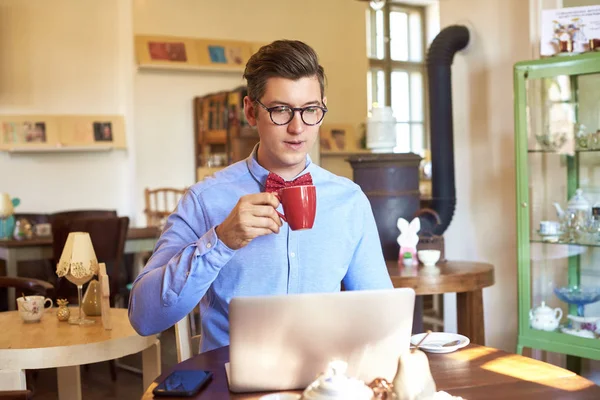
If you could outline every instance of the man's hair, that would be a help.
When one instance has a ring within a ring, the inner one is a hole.
[[[292,40],[279,40],[261,47],[249,60],[246,65],[244,73],[244,77],[247,81],[248,95],[252,101],[259,100],[265,93],[267,79],[274,77],[280,77],[293,80],[297,80],[304,77],[308,77],[317,76],[319,82],[322,100],[324,96],[325,79],[325,75],[323,67],[319,65],[318,56],[314,50],[308,45],[300,41]]]

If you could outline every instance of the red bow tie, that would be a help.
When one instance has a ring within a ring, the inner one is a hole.
[[[276,192],[283,188],[296,186],[307,185],[313,185],[311,174],[307,173],[291,181],[286,181],[278,175],[270,172],[267,178],[265,185],[265,192]]]

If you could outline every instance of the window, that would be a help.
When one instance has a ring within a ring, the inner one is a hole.
[[[429,144],[426,138],[427,126],[425,102],[426,98],[425,31],[425,8],[388,1],[381,10],[369,10],[368,33],[368,47],[369,66],[367,92],[369,110],[375,105],[391,106],[397,122],[396,129],[396,143],[395,152],[412,152],[422,155]]]

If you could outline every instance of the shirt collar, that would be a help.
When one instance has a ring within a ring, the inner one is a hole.
[[[247,167],[250,173],[257,182],[264,188],[267,177],[270,171],[266,169],[259,164],[257,160],[257,151],[260,143],[257,143],[249,156],[246,160]],[[296,176],[292,179],[298,178],[297,177],[313,170],[313,165],[311,158],[307,153],[306,160],[306,164],[304,170],[302,171]]]

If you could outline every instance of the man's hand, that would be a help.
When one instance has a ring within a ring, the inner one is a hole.
[[[216,229],[216,233],[219,239],[231,249],[236,250],[245,246],[256,237],[273,233],[278,233],[279,229],[282,224],[281,220],[275,209],[279,206],[279,201],[273,193],[268,193],[267,192],[242,196],[236,205],[229,215]]]

